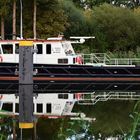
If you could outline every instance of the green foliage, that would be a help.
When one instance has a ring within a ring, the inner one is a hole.
[[[89,117],[95,117],[96,121],[92,123],[91,122],[89,128],[89,132],[92,136],[94,133],[95,137],[99,132],[104,136],[111,136],[109,135],[115,136],[118,134],[122,134],[130,132],[132,132],[128,130],[132,130],[133,126],[133,122],[134,122],[129,116],[130,113],[133,112],[134,108],[136,101],[120,101],[114,100],[116,101],[111,101],[103,102],[99,102],[93,106],[83,106],[75,105],[73,112],[83,112]],[[64,140],[64,137],[66,137],[74,134],[79,132],[82,129],[89,124],[85,121],[81,120],[77,121],[73,121],[67,118],[65,119],[50,119],[40,118],[38,121],[37,125],[37,129],[38,137],[41,139],[47,138],[47,140]],[[140,103],[136,108],[134,111],[139,112]],[[131,114],[134,115],[133,113]]]
[[[108,136],[110,135],[115,136],[118,134],[122,134],[121,128],[122,129],[124,133],[130,132],[129,131],[131,127],[131,123],[132,121],[130,117],[129,118],[130,111],[131,113],[136,102],[132,101],[115,101],[111,100],[106,102],[99,102],[93,106],[75,106],[74,111],[78,111],[79,110],[83,112],[89,117],[95,117],[97,121],[93,122],[91,132],[92,130],[92,134],[98,134],[100,131],[104,136]]]
[[[58,132],[57,139],[60,140],[65,139],[72,136],[73,135],[80,134],[81,131],[88,129],[88,131],[89,131],[91,123],[91,122],[86,121],[81,118],[81,120],[70,120],[62,119],[60,125],[59,131]]]
[[[65,33],[66,36],[78,36],[82,35],[81,36],[86,34],[88,31],[88,29],[85,17],[84,16],[83,11],[75,7],[74,3],[68,0],[66,0],[66,2],[65,0],[63,4],[63,8],[65,12],[65,13],[68,17],[68,21],[69,25],[67,28],[66,32]]]
[[[112,4],[116,6],[122,7],[126,7],[132,9],[138,6],[139,4],[138,0],[134,1],[135,0],[114,0],[116,1],[112,0]]]
[[[110,50],[111,52],[114,51],[114,52],[119,51],[136,50],[140,43],[138,37],[140,33],[140,18],[137,17],[140,15],[137,15],[132,11],[128,9],[121,8],[112,6],[107,4],[105,4],[98,7],[95,7],[94,10],[92,20],[93,18],[94,31],[93,31],[95,34],[97,42],[96,43],[97,46],[96,47],[100,50],[98,51]]]
[[[37,3],[37,38],[44,38],[44,39],[51,36],[57,36],[60,32],[64,32],[64,31],[67,26],[67,17],[64,13],[64,12],[60,7],[59,2],[58,4],[57,0],[38,0]],[[33,37],[32,27],[33,23],[33,14],[32,16],[33,10],[33,1],[23,1],[25,2],[24,7],[23,21],[24,25],[24,37],[26,38]]]
[[[0,16],[6,16],[8,13],[9,8],[10,0],[0,0]]]
[[[133,109],[132,115],[131,113],[129,116],[132,120],[132,126],[130,132],[130,134],[129,132],[127,136],[126,134],[125,140],[136,140],[138,135],[140,134],[140,129],[139,131],[140,125],[140,112],[139,111],[140,107],[140,103],[139,105],[140,101],[138,101],[135,105]]]
[[[85,52],[105,52],[107,51],[114,52],[119,55],[119,52],[126,52],[126,54],[139,54],[140,42],[139,38],[140,30],[140,15],[139,8],[132,10],[125,8],[116,7],[112,5],[102,3],[113,3],[109,0],[99,0],[101,1],[95,0],[36,0],[37,4],[37,38],[46,38],[52,36],[56,36],[60,33],[63,32],[66,37],[73,36],[93,36],[97,37],[93,40],[87,41],[86,44],[79,48],[80,51]],[[29,1],[27,0],[23,0],[23,30],[24,38],[33,38],[33,0]],[[0,15],[5,15],[6,23],[5,29],[6,33],[11,34],[12,32],[12,11],[12,3],[9,4],[10,0],[0,0]],[[21,2],[17,1],[17,31],[19,34],[20,18],[20,3]],[[118,6],[123,3],[129,0],[116,0],[113,4]],[[84,6],[88,6],[91,8],[85,10],[77,5]]]
[[[68,1],[63,2],[64,11],[68,17],[69,26],[65,32],[66,37],[67,36],[81,36],[79,35],[84,36],[84,35],[89,36],[96,36],[95,40],[87,42],[87,44],[82,48],[87,48],[85,52],[104,52],[108,51],[115,52],[115,53],[120,51],[123,52],[127,52],[129,51],[136,52],[137,48],[139,48],[140,40],[139,42],[140,26],[140,13],[138,12],[134,12],[131,10],[123,8],[112,6],[114,5],[105,4],[101,5],[97,7],[97,5],[93,10],[89,10],[81,11],[83,10],[77,8],[70,0],[66,0]],[[85,50],[80,47],[79,50]]]
[[[73,0],[74,3],[76,3],[76,5],[81,7],[84,8],[90,8],[90,9],[94,7],[94,6],[98,6],[104,3],[110,3],[110,0]]]
[[[73,2],[78,6],[86,9],[89,8],[87,9],[91,9],[95,6],[98,6],[103,4],[106,3],[121,7],[134,8],[140,5],[140,4],[139,0],[134,0],[136,1],[132,0],[73,0]]]
[[[0,135],[0,140],[6,140],[7,139],[5,135],[1,134]]]
[[[0,135],[0,140],[7,140],[9,134],[11,134],[11,130],[9,128],[13,129],[12,128],[12,124],[13,118],[7,117],[9,116],[0,115],[0,128],[1,126]]]

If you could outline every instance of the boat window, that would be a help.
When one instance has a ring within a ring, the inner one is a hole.
[[[73,99],[75,99],[75,94],[73,94]]]
[[[68,63],[68,59],[58,59],[58,64],[67,64]]]
[[[39,103],[37,105],[37,113],[42,113],[43,111],[43,104]]]
[[[37,54],[43,54],[43,48],[42,44],[37,44],[36,46],[37,50]]]
[[[12,112],[13,110],[13,103],[3,103],[2,110],[8,111]]]
[[[68,99],[68,94],[58,94],[58,98],[61,99]]]
[[[52,111],[52,107],[51,103],[47,103],[46,106],[46,111],[47,113],[51,113]]]
[[[15,44],[15,53],[18,54],[19,54],[19,44]]]
[[[18,113],[19,113],[19,103],[16,103],[15,106],[15,112]]]
[[[51,54],[51,44],[46,44],[46,54]]]
[[[74,54],[74,52],[72,46],[70,42],[64,42],[63,41],[62,46],[66,55],[70,55]]]
[[[2,47],[3,53],[6,54],[13,54],[13,45],[11,44],[3,44]]]

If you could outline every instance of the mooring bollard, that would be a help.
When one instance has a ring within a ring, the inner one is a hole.
[[[19,46],[19,128],[24,129],[29,128],[33,128],[33,94],[33,42],[31,41],[20,41]]]

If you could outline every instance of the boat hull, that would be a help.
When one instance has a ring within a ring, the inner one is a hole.
[[[127,66],[103,66],[81,65],[49,65],[35,64],[34,67],[33,78],[34,84],[33,82],[34,93],[61,93],[68,92],[66,93],[84,92],[105,91],[140,91],[140,66],[133,67]],[[10,93],[14,93],[12,94],[18,93],[19,82],[18,75],[18,64],[2,63],[0,63],[0,93],[3,94]]]

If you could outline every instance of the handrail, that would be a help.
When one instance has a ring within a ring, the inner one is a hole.
[[[114,66],[123,65],[130,65],[128,66],[135,65],[140,65],[140,58],[112,58],[108,55],[105,53],[93,53],[89,54],[79,54],[77,55],[81,55],[83,60],[83,64],[87,64],[88,66],[88,64],[93,65],[103,65],[101,66],[106,65],[116,65]]]
[[[139,100],[140,98],[140,94],[138,94],[135,92],[107,92],[97,93],[93,92],[95,93],[88,93],[84,94],[88,96],[88,99],[87,97],[86,99],[84,95],[83,98],[78,101],[78,104],[81,105],[93,105],[100,101],[108,101],[109,99],[112,100],[117,100],[115,99],[120,100]]]

